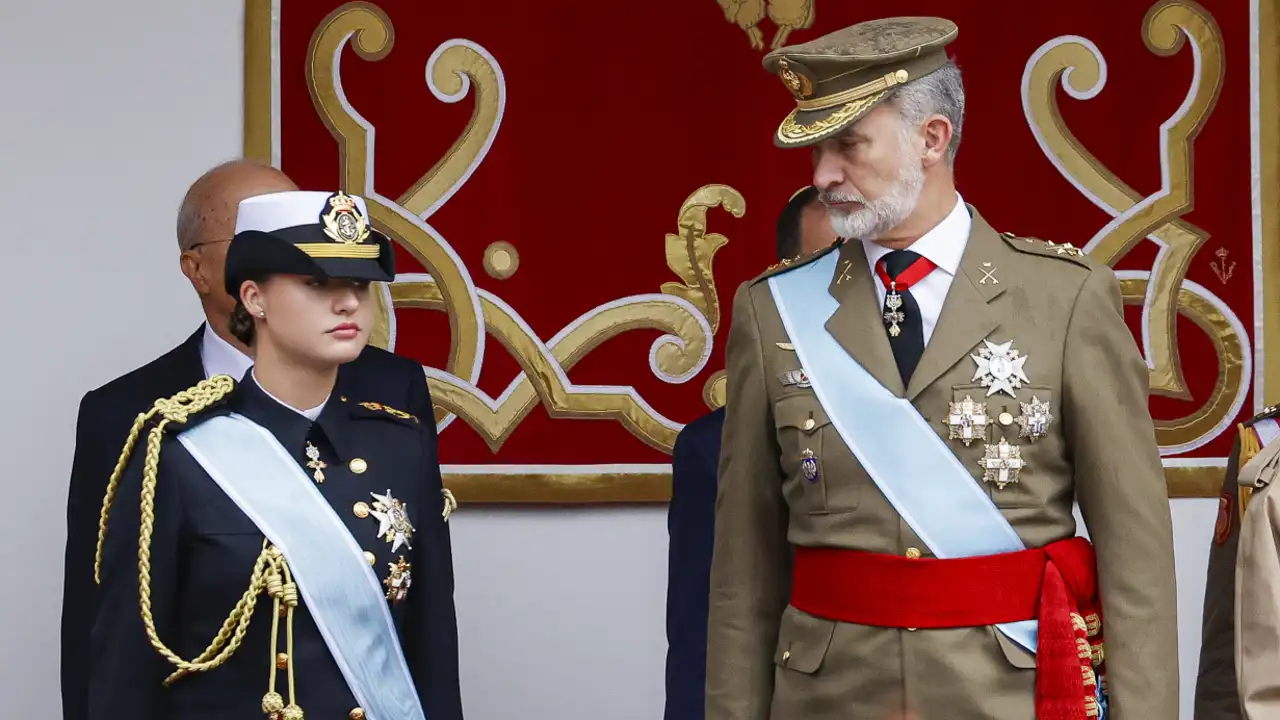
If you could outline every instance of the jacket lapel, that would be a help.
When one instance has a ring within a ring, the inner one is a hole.
[[[971,231],[960,265],[949,289],[933,333],[909,384],[907,398],[911,400],[967,355],[998,326],[999,320],[988,304],[1002,293],[1005,286],[995,273],[1009,249],[973,207],[968,206],[972,217]]]
[[[842,246],[836,272],[828,290],[839,303],[837,310],[826,323],[825,328],[849,354],[884,386],[900,398],[904,395],[904,387],[896,365],[881,314],[878,297],[862,244],[856,241],[845,241]]]
[[[205,379],[205,373],[201,351],[205,324],[202,325],[185,341],[174,350],[170,367],[164,374],[167,382],[175,388],[170,395],[192,387]]]

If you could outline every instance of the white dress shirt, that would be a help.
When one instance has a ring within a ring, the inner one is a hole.
[[[952,281],[959,267],[970,233],[972,220],[961,197],[957,194],[955,207],[941,222],[907,248],[934,263],[937,268],[909,288],[909,292],[916,301],[922,315],[924,341],[927,346],[937,322]],[[875,271],[876,263],[892,250],[869,240],[863,240],[863,246],[873,276],[880,305],[883,309],[887,289]]]
[[[231,376],[238,384],[243,378],[245,373],[253,364],[252,359],[218,335],[217,335],[206,322],[202,338],[200,352],[206,379],[218,374],[225,374]]]

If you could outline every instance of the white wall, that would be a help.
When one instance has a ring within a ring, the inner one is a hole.
[[[199,321],[199,309],[176,264],[173,214],[187,184],[212,164],[239,154],[241,135],[241,2],[17,0],[0,4],[0,26],[6,30],[0,49],[0,266],[7,270],[0,294],[4,317],[0,358],[7,412],[0,416],[3,516],[0,526],[0,692],[6,717],[48,717],[58,702],[58,626],[65,501],[77,403],[82,393],[152,358],[183,339]],[[663,508],[491,510],[470,505],[454,521],[464,700],[470,720],[586,720],[652,720],[661,717],[666,540]],[[1216,505],[1209,500],[1176,502],[1183,639],[1184,709],[1194,675],[1205,556]]]

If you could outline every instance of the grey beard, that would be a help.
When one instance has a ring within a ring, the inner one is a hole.
[[[918,203],[924,182],[923,170],[918,164],[905,164],[901,170],[899,179],[885,195],[873,201],[867,202],[863,208],[850,214],[833,210],[828,213],[830,224],[837,235],[843,238],[874,241],[901,223],[913,213]]]

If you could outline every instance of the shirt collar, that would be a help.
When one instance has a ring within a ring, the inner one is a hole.
[[[221,337],[206,322],[200,346],[200,354],[206,379],[215,375],[224,374],[228,375],[238,382],[245,377],[246,372],[253,363],[252,359]]]
[[[972,226],[972,219],[961,196],[957,193],[955,206],[945,218],[933,228],[906,248],[928,259],[938,268],[953,276],[958,270]],[[875,264],[892,250],[873,241],[862,240],[869,265],[874,273]]]
[[[348,427],[351,410],[344,397],[335,402],[332,395],[320,406],[309,411],[300,411],[274,397],[258,384],[251,371],[246,374],[237,394],[242,397],[237,408],[242,414],[271,431],[281,443],[293,453],[300,451],[310,435],[317,444],[321,442],[315,432],[317,427],[339,460],[344,461],[355,455]]]
[[[270,431],[291,454],[296,455],[302,451],[313,422],[298,411],[274,398],[258,385],[251,371],[246,373],[243,380],[236,388],[234,409],[249,419]]]

